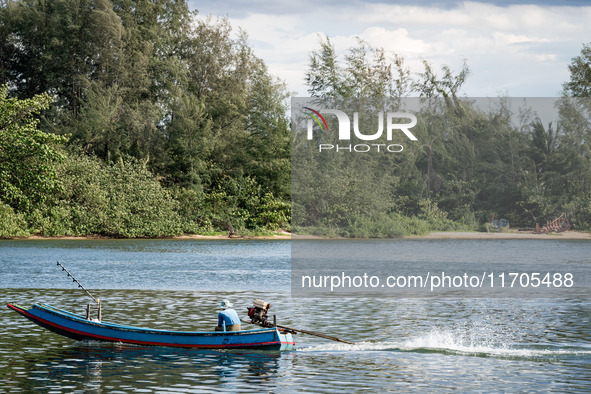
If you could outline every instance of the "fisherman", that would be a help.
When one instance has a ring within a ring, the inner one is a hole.
[[[236,311],[231,308],[233,304],[229,300],[225,299],[221,303],[219,307],[223,309],[218,315],[218,326],[214,329],[217,331],[241,331],[240,319]]]

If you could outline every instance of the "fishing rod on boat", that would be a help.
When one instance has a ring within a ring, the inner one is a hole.
[[[80,288],[86,292],[94,301],[98,303],[99,302],[84,286],[69,272],[58,260],[57,265],[58,266],[62,268],[62,271],[64,271],[67,273],[67,277],[71,277],[74,283],[75,282],[78,286],[78,288]]]
[[[98,315],[98,319],[100,322],[101,318],[101,304],[100,299],[94,297],[76,278],[58,261],[57,264],[61,269],[67,273],[67,277],[71,277],[73,282],[77,284],[79,289],[80,288],[85,291],[87,295],[91,297],[97,304]],[[86,316],[89,321],[90,319],[90,311],[91,309],[90,304],[87,304],[87,314]]]
[[[253,304],[254,306],[248,308],[248,316],[252,319],[247,323],[255,324],[264,327],[276,327],[280,329],[294,333],[298,332],[304,334],[321,337],[327,339],[348,344],[354,344],[354,342],[344,340],[331,336],[311,331],[294,328],[276,324],[276,316],[273,314],[273,322],[268,322],[267,313],[271,306],[271,304],[259,299],[255,299]]]

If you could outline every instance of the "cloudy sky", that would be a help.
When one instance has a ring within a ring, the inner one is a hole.
[[[310,51],[318,48],[318,34],[329,36],[341,57],[355,42],[355,37],[359,36],[371,44],[402,55],[413,72],[421,71],[421,60],[426,59],[436,66],[445,64],[458,71],[465,58],[472,73],[464,87],[464,91],[468,96],[495,97],[499,95],[538,97],[552,97],[559,94],[562,83],[569,79],[568,65],[580,52],[583,43],[591,43],[591,0],[551,0],[532,2],[515,0],[463,1],[442,0],[438,1],[376,1],[341,0],[315,1],[258,0],[250,1],[189,0],[190,7],[201,15],[227,16],[235,28],[240,27],[247,32],[255,53],[265,61],[272,73],[286,82],[290,91],[299,96],[308,96],[304,78]]]

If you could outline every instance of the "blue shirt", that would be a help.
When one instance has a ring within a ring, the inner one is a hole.
[[[240,319],[237,313],[234,309],[227,309],[220,312],[219,311],[218,318],[218,326],[223,326],[223,325],[227,326],[235,324],[241,324]]]

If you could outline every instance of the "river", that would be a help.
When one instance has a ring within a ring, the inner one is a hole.
[[[280,324],[322,332],[355,342],[353,346],[306,335],[295,335],[296,350],[284,352],[254,351],[214,351],[138,346],[71,340],[48,332],[7,308],[0,309],[0,393],[27,392],[301,392],[468,391],[587,392],[591,390],[591,303],[588,297],[521,298],[413,297],[340,296],[292,299],[291,276],[291,241],[201,240],[0,240],[0,294],[4,304],[11,302],[25,306],[43,302],[81,314],[90,298],[55,265],[58,260],[95,296],[102,299],[104,321],[164,329],[204,331],[216,325],[217,306],[223,297],[231,300],[241,315],[257,296],[270,302]],[[437,241],[395,240],[398,259],[412,258],[411,249],[433,262],[442,256],[453,256],[460,248],[463,259],[476,261],[484,249],[529,248],[541,256],[564,256],[565,264],[591,265],[591,242],[460,240]],[[535,260],[524,258],[520,270],[527,273],[537,268]]]

